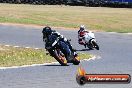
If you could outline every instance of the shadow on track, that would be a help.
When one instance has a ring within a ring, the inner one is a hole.
[[[94,49],[82,49],[80,50],[75,50],[78,51],[89,51]]]
[[[49,65],[43,65],[46,66],[58,66],[58,67],[63,65],[57,64],[51,64]],[[67,66],[69,66],[68,64]]]

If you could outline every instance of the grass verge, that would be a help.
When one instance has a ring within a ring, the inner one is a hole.
[[[56,61],[54,58],[48,55],[46,55],[46,51],[43,49],[37,49],[39,50],[29,48],[25,49],[27,48],[17,48],[10,46],[8,46],[0,45],[0,67],[5,67],[16,66],[29,65],[36,64],[40,64],[54,62]],[[87,59],[91,57],[91,55],[90,54],[80,53],[79,52],[80,59],[84,59],[88,58]]]
[[[73,6],[51,5],[37,5],[19,4],[0,4],[0,22],[3,23],[16,23],[27,24],[44,25],[48,25],[56,27],[62,27],[73,28],[77,28],[82,24],[84,24],[91,29],[95,30],[113,32],[132,32],[132,10],[128,8],[115,8],[97,7],[89,7]]]

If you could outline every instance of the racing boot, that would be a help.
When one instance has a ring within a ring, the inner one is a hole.
[[[84,45],[85,49],[87,46],[85,43]]]

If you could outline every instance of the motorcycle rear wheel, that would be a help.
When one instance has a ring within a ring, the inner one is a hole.
[[[87,47],[90,49],[88,50],[93,50],[93,48],[92,44],[87,44]]]

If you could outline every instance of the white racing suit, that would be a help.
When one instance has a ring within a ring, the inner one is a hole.
[[[91,31],[81,31],[79,32],[78,33],[78,42],[80,45],[84,45],[84,47],[86,43],[91,42],[89,41],[93,38],[95,38],[94,33]]]

